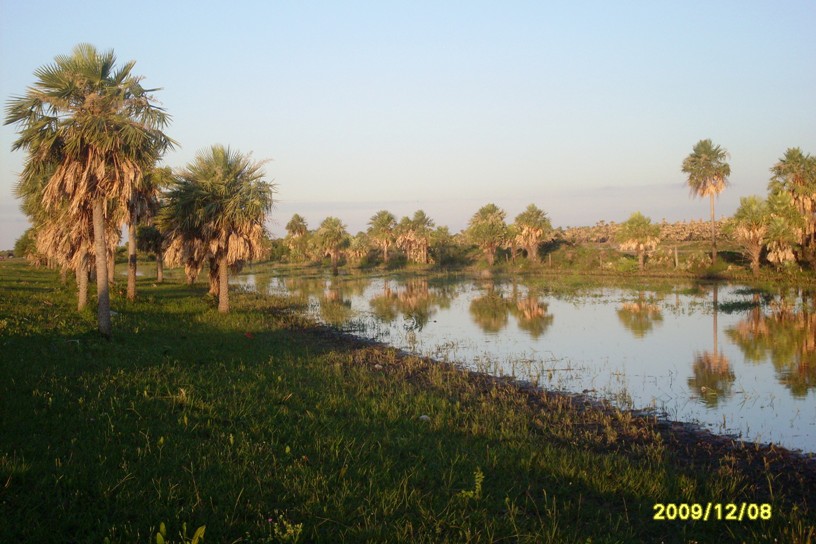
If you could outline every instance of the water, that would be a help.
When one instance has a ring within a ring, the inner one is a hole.
[[[408,351],[460,363],[470,369],[514,377],[549,389],[582,393],[610,400],[620,407],[648,410],[673,420],[696,423],[718,433],[816,453],[816,312],[813,295],[791,289],[783,293],[756,292],[738,285],[689,284],[634,289],[618,287],[555,288],[538,278],[535,286],[519,281],[404,278],[314,277],[280,277],[249,274],[236,278],[234,282],[264,292],[292,295],[304,303],[315,318],[365,338],[377,340]]]

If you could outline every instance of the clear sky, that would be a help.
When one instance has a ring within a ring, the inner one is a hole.
[[[0,96],[5,104],[34,81],[33,70],[84,41],[116,52],[121,63],[133,58],[146,86],[163,88],[155,94],[174,119],[166,132],[183,146],[165,157],[166,164],[181,168],[203,147],[219,142],[270,161],[266,170],[278,185],[278,203],[268,226],[278,236],[293,213],[300,212],[314,229],[326,215],[338,215],[354,234],[381,208],[406,216],[421,207],[438,223],[458,232],[478,208],[491,201],[506,209],[510,221],[531,202],[548,212],[556,226],[593,224],[599,220],[624,221],[636,209],[657,221],[707,218],[708,202],[690,198],[679,166],[698,139],[709,138],[729,151],[733,183],[719,199],[717,215],[732,215],[741,196],[765,194],[770,168],[792,146],[816,154],[816,3],[812,1],[633,1],[615,2],[343,1],[86,1],[0,0]],[[15,127],[0,127],[0,249],[10,247],[27,226],[12,192],[24,156],[10,151]]]

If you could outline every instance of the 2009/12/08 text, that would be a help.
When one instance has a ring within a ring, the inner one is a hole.
[[[658,503],[653,506],[654,512],[653,520],[664,521],[682,520],[723,521],[743,521],[770,520],[772,516],[772,506],[768,503],[709,503]]]

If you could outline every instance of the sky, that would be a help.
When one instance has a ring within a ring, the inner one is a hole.
[[[438,224],[459,232],[477,209],[491,201],[506,210],[509,222],[531,202],[547,212],[555,226],[591,225],[600,220],[622,221],[637,210],[657,221],[708,219],[708,202],[690,197],[680,165],[698,140],[709,138],[729,152],[732,184],[718,199],[717,216],[733,215],[742,196],[766,194],[769,170],[791,146],[816,155],[816,1],[782,1],[505,1],[231,1],[86,1],[0,0],[0,97],[5,105],[34,82],[33,71],[84,42],[115,51],[120,63],[136,60],[134,71],[173,118],[166,132],[181,145],[163,158],[166,165],[181,169],[198,151],[218,142],[265,161],[268,178],[277,184],[277,202],[267,226],[278,237],[293,213],[301,213],[313,229],[328,215],[340,217],[352,233],[363,230],[373,213],[384,208],[401,217],[422,208]],[[10,151],[17,134],[13,125],[0,127],[0,249],[10,248],[29,225],[12,193],[24,154]]]

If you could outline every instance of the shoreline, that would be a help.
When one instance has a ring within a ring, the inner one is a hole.
[[[304,333],[315,335],[319,341],[329,340],[336,348],[340,343],[345,351],[372,350],[394,353],[397,361],[415,367],[420,361],[419,372],[428,372],[431,366],[439,366],[447,371],[461,374],[469,381],[481,387],[509,389],[524,397],[528,405],[538,410],[548,410],[555,406],[561,409],[567,408],[582,416],[583,424],[602,432],[601,426],[611,421],[619,438],[603,445],[611,452],[628,453],[636,446],[648,446],[649,437],[659,435],[668,451],[673,451],[673,461],[688,469],[718,471],[724,459],[729,459],[735,469],[750,476],[746,484],[754,486],[757,492],[755,501],[771,502],[775,492],[767,487],[769,474],[774,474],[774,484],[789,490],[799,488],[802,501],[793,501],[808,510],[816,509],[816,496],[809,498],[816,486],[816,452],[805,452],[772,444],[747,441],[731,436],[717,434],[695,423],[676,421],[645,413],[642,409],[625,410],[617,407],[607,400],[594,398],[585,394],[546,390],[540,387],[508,377],[500,377],[468,369],[454,362],[446,362],[408,352],[374,340],[368,340],[323,324],[316,324],[312,327],[302,329]],[[359,362],[373,371],[384,371],[366,358]],[[302,313],[301,318],[310,319]]]

